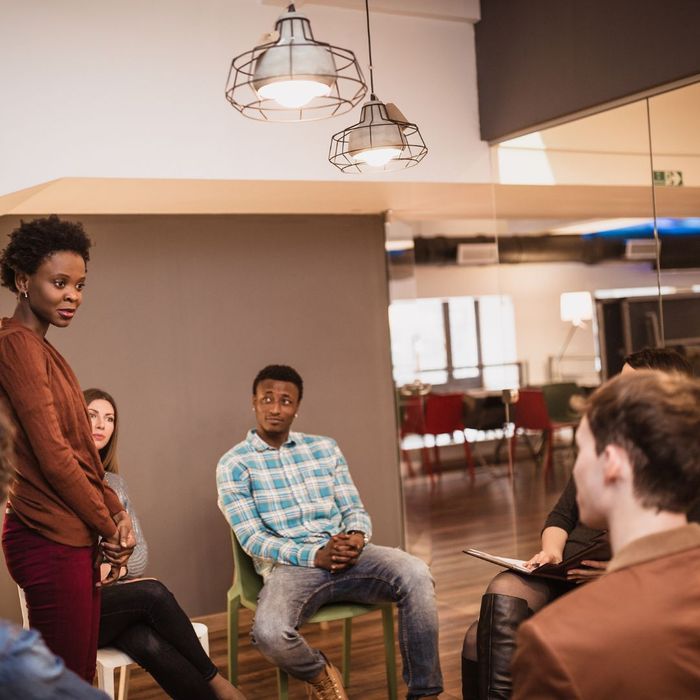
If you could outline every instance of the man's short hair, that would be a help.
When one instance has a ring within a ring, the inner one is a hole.
[[[668,348],[652,348],[648,347],[625,356],[624,362],[635,369],[654,369],[664,371],[675,371],[680,372],[689,376],[693,376],[692,366],[688,360],[676,350]]]
[[[300,402],[303,395],[303,382],[302,378],[296,370],[289,366],[285,365],[268,365],[258,372],[254,380],[252,390],[253,395],[255,395],[259,383],[264,380],[270,379],[278,381],[290,382],[296,386],[298,390],[298,398]]]
[[[587,417],[598,455],[610,444],[620,446],[627,452],[634,469],[633,481],[635,494],[644,507],[675,512],[686,512],[697,499],[700,492],[700,381],[675,372],[671,373],[648,370],[640,370],[624,376],[619,375],[602,385],[589,399]]]

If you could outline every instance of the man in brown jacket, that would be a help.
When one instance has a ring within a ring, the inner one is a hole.
[[[677,375],[641,370],[628,376],[619,376],[602,386],[593,396],[577,434],[579,452],[574,470],[581,521],[594,528],[608,528],[614,556],[602,578],[559,599],[520,627],[513,671],[515,700],[550,698],[586,700],[664,698],[683,700],[700,697],[700,524],[688,524],[685,514],[700,495],[700,381]]]

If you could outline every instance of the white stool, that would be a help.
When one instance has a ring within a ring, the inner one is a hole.
[[[118,700],[126,700],[128,691],[127,686],[130,674],[129,667],[134,662],[129,655],[112,647],[104,647],[97,650],[97,667],[98,687],[106,692],[111,698],[115,700],[115,675],[116,669],[121,668]],[[208,628],[204,623],[192,622],[193,628],[206,654],[209,655],[209,647]],[[23,624],[24,629],[29,629],[28,613],[24,591],[19,586],[18,588]]]

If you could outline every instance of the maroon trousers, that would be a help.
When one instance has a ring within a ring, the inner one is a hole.
[[[40,632],[49,648],[64,660],[66,666],[91,684],[95,674],[100,612],[100,590],[94,586],[99,579],[99,570],[93,567],[94,547],[74,547],[57,543],[44,537],[22,523],[16,515],[9,513],[5,516],[2,538],[2,544],[8,569],[13,579],[25,592],[30,626]]]

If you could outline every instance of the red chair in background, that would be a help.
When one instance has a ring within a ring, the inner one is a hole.
[[[414,434],[423,437],[426,433],[425,429],[424,400],[424,396],[410,396],[402,399],[401,410],[401,416],[400,437],[402,441],[405,436]],[[432,466],[427,450],[424,444],[421,450],[421,454],[423,471],[433,477]],[[408,467],[409,476],[413,477],[414,473],[410,457],[407,450],[401,449],[401,454]]]
[[[546,448],[546,456],[544,464],[544,477],[546,478],[552,466],[553,458],[553,435],[555,430],[568,427],[576,427],[578,421],[551,421],[543,390],[534,388],[520,389],[518,402],[514,405],[514,432],[510,442],[510,448],[511,458],[514,462],[516,444],[519,430],[523,435],[534,460],[539,463],[542,457],[542,453]],[[542,431],[542,444],[539,450],[535,451],[527,437],[524,431]]]
[[[429,394],[425,401],[425,411],[424,428],[425,434],[433,435],[435,439],[434,449],[436,467],[439,474],[441,466],[437,441],[437,435],[448,434],[453,437],[455,432],[461,432],[464,438],[463,442],[467,467],[471,478],[474,479],[474,464],[470,446],[465,434],[464,415],[464,395],[459,393],[451,394]]]

